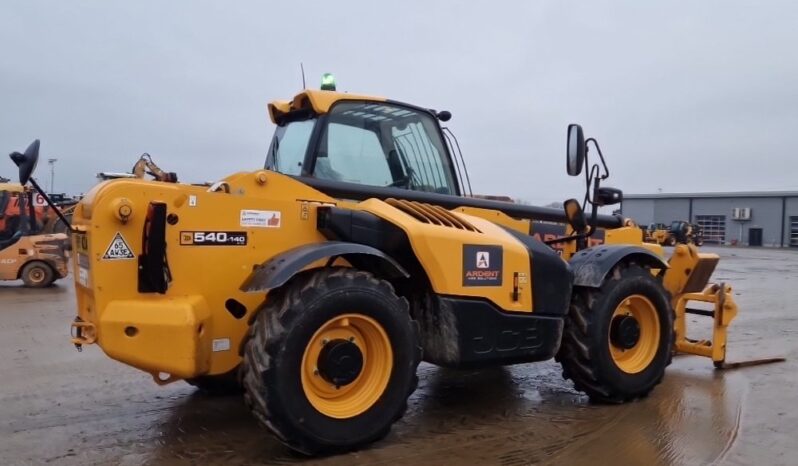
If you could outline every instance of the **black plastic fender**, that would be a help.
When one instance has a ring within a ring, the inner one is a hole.
[[[296,274],[312,263],[322,259],[329,258],[331,262],[339,257],[344,258],[354,266],[365,270],[376,271],[386,278],[406,278],[410,275],[391,257],[376,248],[360,244],[340,241],[326,241],[328,242],[308,244],[286,251],[255,267],[253,272],[240,287],[241,292],[261,292],[280,287]]]
[[[574,285],[586,287],[600,287],[608,273],[612,270],[615,265],[624,260],[631,260],[642,265],[647,265],[656,269],[668,269],[668,264],[663,259],[643,247],[630,245],[599,245],[581,251],[574,255],[569,262],[574,276]]]

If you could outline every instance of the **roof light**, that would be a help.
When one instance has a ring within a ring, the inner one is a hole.
[[[332,91],[336,91],[336,85],[334,75],[330,73],[324,73],[322,77],[321,86],[321,90]]]

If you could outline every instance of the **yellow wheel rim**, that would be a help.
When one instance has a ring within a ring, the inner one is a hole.
[[[304,393],[311,405],[321,413],[332,418],[345,419],[354,417],[366,411],[375,404],[388,386],[393,364],[393,354],[389,338],[381,325],[370,317],[360,314],[351,313],[338,316],[328,321],[318,329],[308,343],[302,358],[301,381]],[[320,364],[320,358],[326,345],[339,342],[348,342],[355,345],[362,356],[362,367],[354,380],[348,383],[337,386],[329,380]]]
[[[660,340],[660,324],[656,308],[649,299],[641,295],[631,295],[619,303],[612,316],[609,343],[611,355],[614,362],[622,371],[631,374],[639,373],[646,369],[654,359],[658,351]],[[639,328],[639,337],[633,346],[626,348],[613,339],[612,334],[613,322],[622,317],[630,317],[635,320]]]

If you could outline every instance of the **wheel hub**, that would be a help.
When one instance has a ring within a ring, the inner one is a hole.
[[[610,337],[612,344],[625,350],[631,349],[637,344],[640,339],[640,324],[632,315],[620,315],[613,318],[610,331]]]
[[[363,355],[359,347],[351,341],[340,339],[336,339],[325,344],[319,355],[317,363],[319,374],[326,381],[338,387],[347,385],[355,381],[360,374],[363,368]]]

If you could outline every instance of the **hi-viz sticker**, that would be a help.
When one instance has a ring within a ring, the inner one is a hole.
[[[119,260],[134,259],[134,254],[119,231],[117,232],[102,258],[104,260]]]
[[[501,246],[478,245],[463,245],[463,286],[502,286],[503,251]]]

